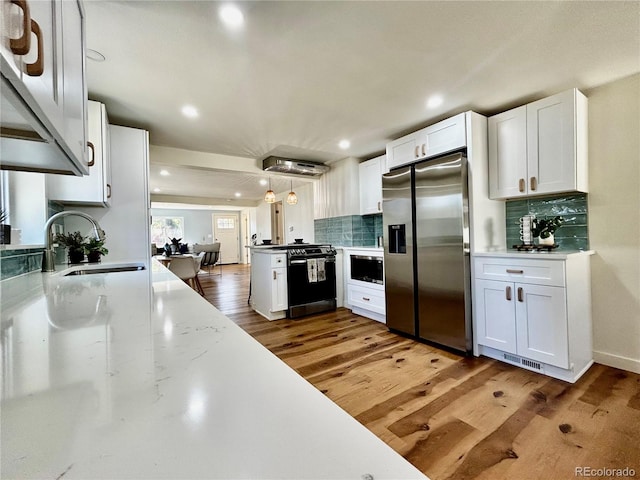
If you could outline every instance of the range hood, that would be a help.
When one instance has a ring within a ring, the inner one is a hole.
[[[295,175],[309,176],[316,177],[321,175],[329,171],[330,167],[320,163],[305,161],[273,156],[269,156],[263,160],[263,170],[265,171]]]

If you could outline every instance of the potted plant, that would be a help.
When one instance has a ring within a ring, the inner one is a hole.
[[[70,264],[76,264],[84,261],[85,251],[85,239],[79,231],[76,231],[72,233],[62,234],[60,233],[55,236],[55,242],[62,246],[66,247],[68,250],[68,258]]]
[[[105,239],[102,240],[92,237],[85,242],[84,247],[87,255],[87,259],[89,263],[96,263],[100,262],[101,256],[108,254],[108,248],[104,247]]]
[[[11,244],[11,224],[5,224],[4,222],[8,219],[9,215],[8,211],[4,210],[5,209],[0,209],[0,244]]]
[[[533,219],[532,232],[533,236],[539,238],[539,244],[543,245],[554,246],[554,232],[564,223],[564,219],[559,216],[548,219]]]
[[[174,254],[179,253],[180,249],[180,245],[181,237],[180,239],[176,239],[175,237],[170,239],[171,244],[170,249],[171,247],[171,253]]]

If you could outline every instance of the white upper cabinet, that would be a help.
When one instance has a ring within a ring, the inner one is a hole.
[[[587,131],[587,98],[575,88],[561,93],[491,117],[488,124],[489,142],[489,160],[490,198],[495,199],[578,191],[588,192]]]
[[[109,128],[105,105],[98,102],[88,101],[89,175],[81,177],[62,175],[47,175],[47,194],[49,199],[68,204],[78,204],[98,206],[109,206],[111,194],[111,170],[109,140]]]
[[[382,213],[382,176],[383,166],[385,162],[385,155],[358,164],[359,166],[360,205],[360,214],[363,215]]]
[[[2,30],[0,36],[0,66],[2,86],[2,144],[0,162],[4,168],[51,173],[62,173],[82,175],[87,173],[86,146],[86,107],[84,15],[81,3],[76,0],[3,0],[0,10]]]
[[[466,146],[466,126],[465,113],[461,113],[418,131],[403,137],[387,144],[387,168],[390,169],[463,148]]]

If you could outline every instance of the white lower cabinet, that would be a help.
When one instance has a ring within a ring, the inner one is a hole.
[[[251,272],[251,288],[250,305],[257,312],[269,320],[281,319],[286,317],[288,306],[286,254],[281,251],[266,249],[252,249]]]
[[[553,260],[541,260],[519,257],[475,257],[474,262],[474,300],[475,352],[514,364],[574,383],[588,368],[592,362],[589,252],[570,255],[561,255]]]

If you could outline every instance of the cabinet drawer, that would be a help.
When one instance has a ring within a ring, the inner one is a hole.
[[[277,268],[278,267],[282,267],[286,266],[286,253],[282,253],[284,254],[272,254],[271,257],[271,267]]]
[[[356,307],[364,309],[384,315],[385,313],[385,296],[384,291],[380,291],[376,290],[352,285],[348,285],[348,302],[352,307]]]
[[[494,280],[510,281],[533,284],[556,286],[565,286],[564,261],[528,259],[508,258],[477,257],[474,259],[475,273],[475,278],[481,279]]]

